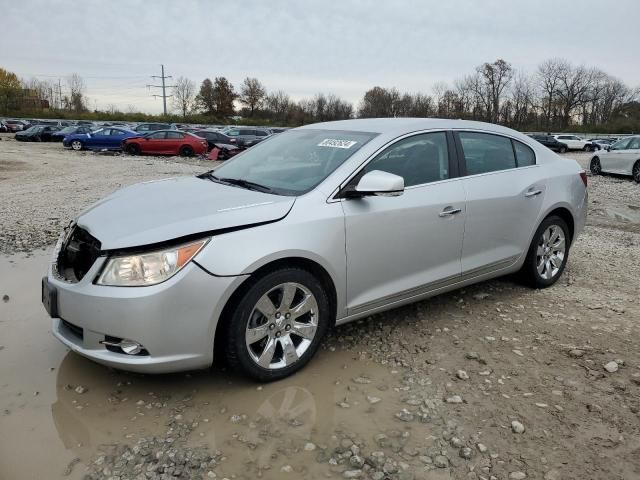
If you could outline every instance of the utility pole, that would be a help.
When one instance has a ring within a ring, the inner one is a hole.
[[[162,95],[151,95],[157,97],[161,97],[163,100],[163,107],[164,115],[167,116],[167,110],[166,99],[173,95],[166,95],[166,88],[172,88],[176,85],[166,85],[165,80],[173,76],[165,76],[164,66],[162,63],[161,68],[161,76],[151,76],[151,78],[160,78],[162,82],[162,85],[147,85],[148,88],[162,88]]]

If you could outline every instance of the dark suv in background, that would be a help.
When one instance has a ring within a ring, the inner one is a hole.
[[[242,127],[232,127],[222,131],[223,134],[236,140],[236,144],[240,147],[249,147],[263,140],[272,134],[270,131],[266,129]]]
[[[534,139],[548,148],[555,152],[564,153],[568,151],[568,147],[566,144],[559,141],[554,137],[550,135],[530,135],[530,137]]]

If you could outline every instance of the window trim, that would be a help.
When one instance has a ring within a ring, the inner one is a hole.
[[[367,165],[383,152],[392,147],[397,143],[407,138],[419,135],[433,133],[445,133],[446,137],[448,156],[449,178],[427,183],[413,185],[404,188],[407,190],[418,188],[434,184],[455,180],[461,177],[459,170],[459,162],[453,134],[450,129],[437,129],[421,130],[407,133],[390,140],[375,151],[370,155],[358,166],[336,187],[328,198],[327,202],[341,201],[345,199],[344,191],[352,182],[358,178]]]
[[[504,172],[520,169],[535,167],[540,165],[537,160],[537,156],[534,149],[524,142],[511,136],[499,133],[489,131],[472,129],[457,129],[452,131],[454,137],[458,155],[458,160],[459,176],[465,178],[474,177],[482,175],[494,174]],[[510,140],[516,166],[515,167],[501,170],[496,170],[469,175],[466,168],[466,161],[464,155],[464,151],[459,134],[461,133],[475,133],[498,136]],[[534,158],[534,165],[519,166],[514,144],[515,141],[519,142],[527,147],[533,152]]]

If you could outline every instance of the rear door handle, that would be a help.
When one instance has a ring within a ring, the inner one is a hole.
[[[445,217],[454,215],[462,212],[462,209],[458,208],[448,207],[446,207],[443,211],[439,213],[440,218],[441,217]]]
[[[542,190],[530,190],[525,193],[525,197],[533,197],[541,194],[542,192]]]

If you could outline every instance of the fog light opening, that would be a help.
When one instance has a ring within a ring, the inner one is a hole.
[[[148,351],[139,343],[129,339],[125,339],[109,336],[105,336],[105,340],[100,341],[108,350],[117,353],[121,353],[129,355],[149,355]]]
[[[131,340],[126,339],[121,341],[119,345],[123,352],[130,355],[136,355],[140,353],[144,348],[138,343]]]

